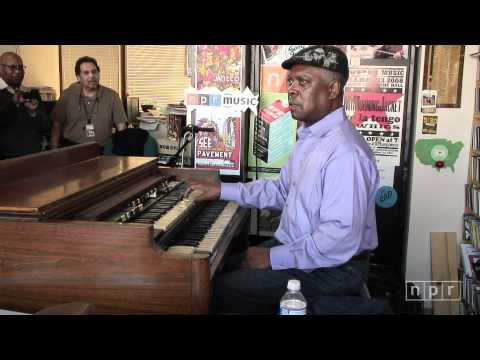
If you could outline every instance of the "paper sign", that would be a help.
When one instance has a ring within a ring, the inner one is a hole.
[[[437,91],[435,90],[423,90],[422,93],[422,101],[421,112],[424,113],[435,113],[436,111]]]
[[[384,166],[382,167],[378,167],[379,174],[380,180],[380,186],[388,186],[393,187],[394,183],[394,179],[395,167],[393,166]]]
[[[438,116],[423,116],[423,121],[422,134],[437,134],[437,128]]]
[[[186,91],[186,107],[199,107],[203,106],[214,107],[222,107],[229,110],[245,112],[249,108],[256,116],[258,105],[258,95],[254,95],[248,87],[246,87],[243,92],[232,89],[228,89],[222,92],[215,88],[205,88],[198,90],[191,88]]]

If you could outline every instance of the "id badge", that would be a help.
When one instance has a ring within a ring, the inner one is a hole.
[[[91,138],[95,137],[95,133],[94,126],[93,124],[86,124],[85,128],[86,136],[87,138]]]

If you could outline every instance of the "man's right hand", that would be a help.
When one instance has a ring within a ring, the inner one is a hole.
[[[24,100],[22,92],[17,90],[14,95],[13,94],[12,101],[16,104],[20,104],[25,102],[25,98]]]
[[[187,198],[194,190],[197,195],[193,200],[197,202],[206,201],[214,201],[219,199],[221,190],[221,186],[219,182],[217,183],[210,184],[198,183],[192,183],[186,190],[184,194],[184,198]]]

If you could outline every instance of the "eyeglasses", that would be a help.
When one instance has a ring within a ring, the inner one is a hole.
[[[18,70],[20,71],[24,71],[26,70],[26,66],[22,65],[12,65],[4,64],[0,64],[1,65],[10,69],[10,71]]]

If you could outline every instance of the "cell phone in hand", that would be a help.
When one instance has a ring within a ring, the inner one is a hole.
[[[41,100],[40,94],[38,90],[39,89],[33,89],[28,92],[23,93],[22,95],[25,102],[30,102],[33,100],[37,100],[39,103]]]

